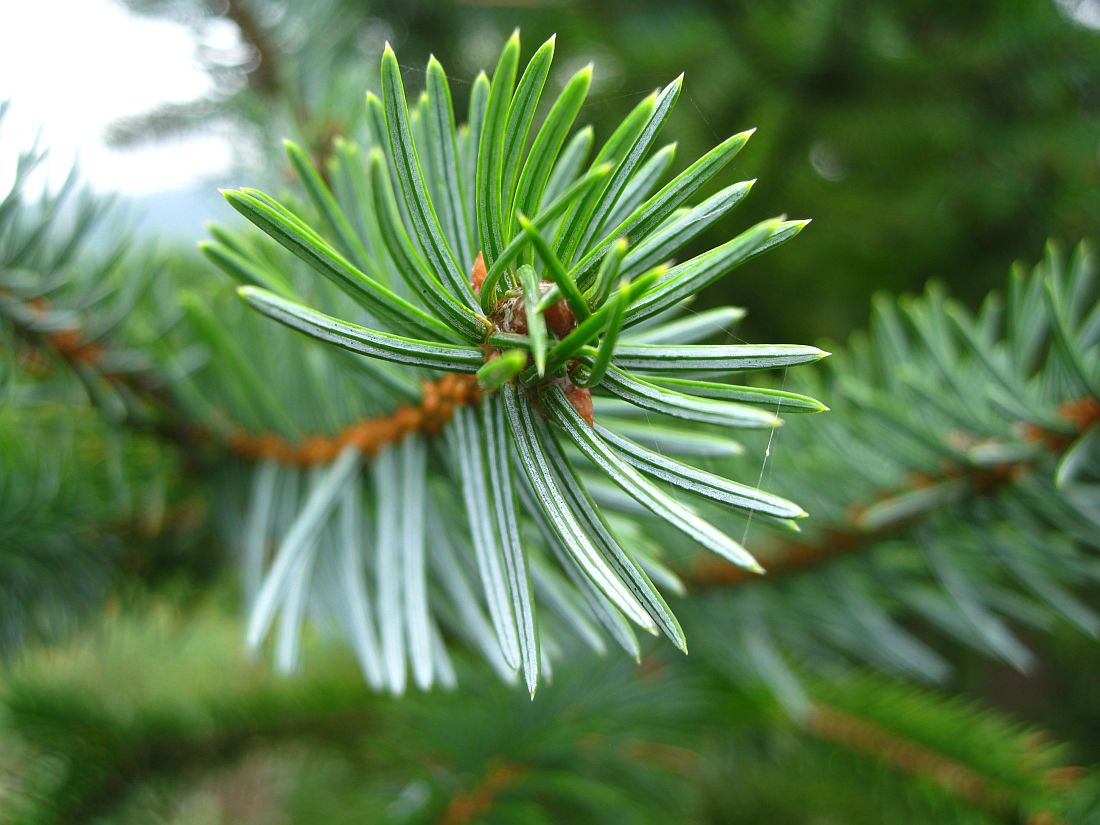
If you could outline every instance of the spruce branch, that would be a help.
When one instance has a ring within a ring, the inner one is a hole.
[[[834,682],[814,684],[814,703],[805,720],[807,734],[923,783],[927,783],[968,806],[987,813],[996,821],[1070,822],[1074,805],[1096,793],[1084,770],[1069,763],[1067,748],[1051,741],[1043,731],[1031,729],[965,700],[889,681],[877,676],[856,672]]]
[[[676,732],[685,717],[673,677],[632,685],[623,662],[594,662],[586,673],[563,674],[535,705],[498,683],[470,674],[473,691],[395,702],[370,694],[347,653],[324,644],[310,644],[313,665],[308,673],[277,680],[239,648],[239,625],[208,604],[181,621],[175,605],[153,602],[139,612],[112,616],[68,641],[64,659],[47,651],[29,651],[7,674],[0,696],[6,750],[1,767],[14,786],[4,813],[5,823],[76,823],[143,816],[148,791],[187,786],[233,768],[251,755],[298,754],[292,782],[308,774],[301,759],[348,758],[361,791],[391,806],[394,786],[421,785],[427,793],[416,821],[436,822],[443,818],[506,809],[509,800],[575,813],[595,786],[607,786],[600,799],[622,811],[672,810],[686,795],[686,783],[670,769],[666,755],[686,738]],[[637,738],[640,721],[659,722],[644,741]],[[569,777],[569,765],[583,762],[587,776]],[[560,732],[551,742],[539,734],[552,725]],[[424,737],[399,736],[401,730],[423,730]],[[582,821],[599,821],[600,811],[590,810]],[[276,800],[288,789],[270,787]]]
[[[1053,429],[1033,422],[1019,421],[1014,428],[1026,449],[1021,450],[993,441],[982,441],[982,449],[1003,450],[1005,456],[1024,455],[980,466],[957,464],[955,454],[945,455],[936,463],[944,469],[937,475],[914,471],[906,487],[875,493],[869,503],[853,502],[846,509],[848,516],[842,524],[826,530],[814,540],[787,539],[773,544],[768,550],[775,556],[769,559],[769,581],[808,572],[845,556],[870,552],[883,543],[904,534],[935,513],[935,509],[919,509],[896,518],[881,520],[875,516],[894,502],[919,497],[922,491],[949,487],[959,493],[951,503],[960,507],[972,506],[975,499],[995,497],[1026,474],[1063,465],[1071,447],[1078,444],[1078,439],[1100,420],[1100,401],[1090,395],[1058,405],[1058,414],[1070,426]],[[686,582],[695,588],[734,587],[760,581],[740,570],[701,559],[692,571],[685,573]],[[1031,453],[1025,446],[1030,443],[1041,445],[1049,455]],[[972,435],[955,432],[951,437],[975,443],[979,440]]]
[[[34,147],[20,155],[11,187],[0,201],[0,357],[11,357],[15,374],[31,383],[46,379],[54,367],[59,367],[82,387],[87,398],[108,421],[185,448],[201,447],[205,439],[202,429],[180,408],[151,343],[172,324],[153,293],[164,274],[162,261],[135,252],[127,235],[105,249],[99,249],[92,235],[98,228],[111,225],[112,203],[80,188],[75,169],[61,187],[31,199],[26,192],[27,183],[45,155]]]
[[[699,544],[750,570],[761,571],[751,554],[729,536],[731,512],[788,527],[805,512],[796,505],[679,462],[660,462],[617,432],[613,419],[595,426],[601,399],[610,395],[650,413],[716,428],[775,427],[780,419],[756,407],[772,400],[768,393],[725,383],[729,398],[697,396],[690,377],[782,368],[815,361],[827,354],[814,347],[790,345],[705,345],[706,327],[672,319],[687,299],[752,258],[798,234],[805,221],[768,220],[718,248],[671,268],[663,261],[749,191],[743,183],[693,210],[687,203],[733,159],[752,133],[736,134],[657,189],[672,159],[672,148],[651,151],[679,95],[682,77],[642,101],[585,165],[568,134],[587,89],[591,69],[575,74],[540,126],[534,117],[556,47],[552,37],[520,72],[518,31],[507,41],[491,81],[475,83],[470,124],[457,126],[443,68],[430,60],[427,91],[410,106],[395,53],[387,46],[381,61],[381,95],[366,98],[370,142],[362,149],[344,141],[323,175],[293,143],[286,150],[306,192],[305,204],[247,189],[225,193],[230,204],[264,234],[258,240],[218,229],[202,251],[241,284],[240,295],[255,310],[295,330],[355,354],[356,369],[404,381],[414,397],[397,399],[381,384],[373,391],[381,409],[335,438],[234,434],[233,443],[254,458],[308,463],[318,475],[298,497],[299,515],[280,543],[258,596],[268,626],[276,604],[284,611],[327,598],[309,581],[333,552],[327,526],[339,486],[362,474],[371,476],[361,521],[377,525],[376,544],[362,553],[376,560],[378,634],[391,642],[390,690],[401,692],[406,656],[414,673],[429,673],[444,650],[396,644],[415,633],[398,608],[443,572],[429,552],[423,573],[395,579],[386,558],[392,543],[421,558],[424,535],[387,523],[384,483],[427,491],[416,511],[466,521],[469,533],[455,542],[461,564],[480,581],[483,594],[461,611],[488,612],[506,670],[520,670],[532,695],[556,642],[558,620],[587,636],[569,610],[547,621],[531,598],[544,568],[568,574],[554,585],[615,625],[622,616],[685,647],[682,631],[644,568],[667,580],[657,556],[631,549],[586,488],[592,470],[622,485],[626,494],[653,507],[649,517],[679,530],[686,548]],[[453,416],[421,429],[424,402],[417,391],[424,369],[477,376],[479,391],[453,376],[443,380],[464,392]],[[362,462],[335,476],[344,443],[383,430],[390,436],[368,442]],[[396,449],[422,451],[429,459],[413,468],[366,473],[369,465],[388,464],[390,441]],[[720,501],[728,512],[706,516],[664,489],[664,484]],[[330,282],[343,296],[295,273],[294,257]],[[741,313],[728,307],[709,317],[714,331]],[[431,623],[454,609],[431,600]],[[446,449],[421,442],[438,429]],[[666,376],[680,376],[677,390],[660,384]],[[801,399],[805,412],[823,409],[816,401]],[[284,529],[269,523],[262,531],[277,537]],[[453,500],[465,501],[465,515],[454,512]],[[271,510],[260,495],[251,506]]]
[[[421,700],[390,701],[369,693],[346,652],[312,641],[310,672],[284,679],[267,678],[266,667],[241,653],[238,624],[208,604],[183,620],[176,606],[154,602],[138,612],[110,616],[67,642],[62,657],[54,650],[28,651],[6,674],[0,697],[10,788],[5,822],[144,821],[170,790],[173,797],[264,754],[291,755],[287,772],[263,779],[263,797],[281,803],[302,784],[331,795],[333,776],[307,771],[309,762],[340,758],[359,793],[392,807],[395,787],[420,786],[416,821],[457,823],[509,819],[518,805],[573,821],[603,822],[611,812],[657,822],[716,806],[732,817],[762,798],[781,811],[781,801],[840,817],[845,803],[819,783],[838,774],[865,778],[881,790],[866,808],[892,810],[895,794],[926,796],[939,821],[1013,822],[1027,818],[1048,822],[1075,822],[1095,789],[1095,779],[1068,765],[1065,747],[1000,715],[929,690],[856,672],[808,682],[814,706],[804,727],[796,727],[759,693],[741,693],[707,677],[708,668],[670,668],[648,659],[641,679],[619,660],[589,660],[562,673],[534,705],[500,684],[469,674],[474,689]],[[729,794],[734,769],[740,788]],[[772,762],[780,780],[766,776]]]
[[[735,678],[766,681],[796,714],[805,702],[792,661],[826,666],[835,655],[923,681],[943,682],[951,669],[934,644],[939,638],[965,645],[1027,673],[1036,662],[1020,631],[1065,622],[1092,637],[1100,637],[1100,616],[1080,594],[1098,581],[1096,499],[1100,462],[1094,437],[1100,424],[1100,401],[1092,387],[1100,370],[1094,260],[1084,243],[1068,261],[1053,244],[1034,270],[1014,269],[1005,300],[993,293],[976,313],[948,299],[937,285],[918,299],[876,300],[874,324],[835,359],[825,381],[802,386],[829,396],[835,413],[813,429],[789,423],[771,469],[780,491],[808,504],[817,515],[807,532],[757,544],[771,575],[763,580],[700,561],[679,572],[709,626],[734,620],[748,623]],[[720,640],[703,637],[703,644],[716,648]]]

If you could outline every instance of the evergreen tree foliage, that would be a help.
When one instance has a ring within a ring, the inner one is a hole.
[[[265,821],[475,822],[629,821],[749,822],[766,813],[781,822],[803,822],[807,813],[857,824],[894,819],[922,823],[1090,822],[1099,798],[1096,780],[1071,765],[1066,750],[1033,731],[965,702],[858,672],[806,683],[815,707],[807,722],[796,724],[765,693],[740,690],[692,659],[649,660],[642,679],[624,658],[584,655],[532,701],[476,665],[462,674],[463,691],[392,698],[368,690],[353,659],[339,648],[310,644],[311,668],[281,679],[240,652],[240,625],[211,603],[190,606],[186,619],[172,604],[151,603],[87,629],[63,651],[30,653],[9,669],[2,693],[5,783],[11,794],[0,818],[3,823]],[[870,792],[852,793],[851,781]]]
[[[1092,252],[1084,243],[1068,261],[1055,245],[1035,269],[1015,268],[1003,295],[993,292],[974,314],[933,285],[923,297],[898,302],[879,295],[870,332],[856,335],[819,381],[797,387],[829,399],[834,409],[817,427],[787,426],[773,443],[772,472],[781,491],[805,502],[814,516],[803,533],[759,548],[769,574],[762,583],[709,565],[695,569],[690,580],[697,589],[718,590],[709,600],[707,623],[748,626],[737,661],[747,664],[798,705],[797,681],[763,638],[772,639],[791,661],[828,663],[838,655],[912,678],[939,683],[948,677],[949,663],[926,643],[930,637],[947,638],[1027,672],[1036,660],[1013,627],[1043,629],[1065,621],[1094,639],[1100,631],[1100,616],[1073,591],[1096,583],[1098,432],[1096,268]]]
[[[170,435],[182,423],[166,413],[162,385],[153,374],[149,332],[134,318],[136,306],[150,302],[154,270],[115,229],[110,246],[92,236],[114,230],[110,204],[82,190],[75,173],[55,192],[29,198],[26,187],[46,155],[38,146],[20,155],[10,187],[0,200],[0,622],[0,655],[9,655],[27,639],[54,638],[71,623],[75,615],[100,601],[124,569],[153,571],[183,548],[160,535],[170,507],[181,507],[175,450],[160,444],[148,434]],[[171,320],[161,315],[156,323],[168,325]],[[6,108],[0,105],[0,126]]]
[[[257,310],[298,331],[372,359],[451,374],[418,392],[408,369],[387,374],[390,433],[377,422],[346,430],[324,453],[269,566],[254,554],[246,564],[265,571],[250,615],[249,642],[259,645],[280,614],[280,662],[294,664],[292,637],[309,606],[346,605],[347,636],[361,652],[367,679],[404,691],[407,667],[421,689],[449,676],[437,616],[454,615],[443,627],[451,635],[489,621],[497,641],[485,654],[505,673],[520,669],[531,694],[559,644],[555,624],[594,644],[592,623],[601,624],[635,657],[638,643],[623,618],[686,649],[685,634],[644,568],[664,573],[659,550],[635,538],[652,530],[635,514],[628,544],[611,523],[622,505],[596,506],[586,478],[594,472],[688,541],[752,571],[762,572],[722,518],[740,512],[791,529],[804,512],[793,503],[647,448],[654,435],[617,429],[601,402],[605,397],[619,415],[686,421],[715,430],[775,427],[785,406],[803,413],[824,408],[813,399],[758,388],[693,381],[691,375],[725,375],[808,363],[826,354],[814,347],[793,345],[702,345],[692,343],[738,314],[731,308],[664,324],[658,322],[719,277],[798,233],[805,222],[776,219],[756,225],[724,244],[669,268],[662,260],[745,197],[751,184],[738,182],[696,205],[692,196],[742,149],[749,133],[733,135],[662,186],[669,151],[649,153],[680,92],[680,79],[642,101],[587,163],[592,131],[569,132],[590,80],[587,67],[569,81],[537,131],[532,123],[554,52],[553,38],[538,49],[520,75],[518,32],[506,43],[491,82],[484,74],[476,81],[469,124],[456,128],[446,75],[434,60],[427,68],[428,88],[410,114],[396,56],[387,48],[382,61],[382,98],[367,96],[367,114],[376,138],[366,150],[342,142],[327,175],[344,185],[340,199],[294,143],[286,147],[321,225],[257,190],[227,192],[229,203],[273,240],[336,285],[363,309],[333,317],[304,305],[281,268],[241,237],[219,230],[203,251],[245,284],[240,295]],[[267,474],[258,476],[246,520],[259,536],[267,533],[275,493]],[[682,503],[669,487],[720,505],[725,514]],[[343,559],[364,532],[375,536],[360,560]],[[465,506],[469,537],[452,535],[459,501]],[[431,591],[449,589],[450,606],[432,610]],[[452,376],[476,373],[480,410],[469,405],[475,386]],[[451,455],[436,455],[424,436],[437,433]],[[539,589],[557,609],[552,617],[537,611]],[[463,580],[477,578],[483,595],[471,599]],[[690,376],[674,390],[658,382],[676,374]],[[372,508],[355,492],[367,474]],[[436,393],[456,409],[440,414]]]
[[[935,283],[919,298],[876,297],[871,324],[818,367],[787,370],[825,354],[814,346],[745,344],[730,332],[744,310],[695,306],[696,293],[801,230],[804,221],[767,220],[733,236],[724,217],[751,188],[716,178],[750,136],[741,132],[674,173],[675,146],[656,143],[680,90],[679,80],[639,102],[615,130],[572,129],[592,80],[584,67],[556,90],[548,80],[555,41],[546,41],[521,71],[518,34],[508,41],[493,73],[470,85],[464,124],[439,61],[413,73],[384,49],[379,88],[337,140],[321,139],[329,100],[288,128],[307,142],[285,146],[295,185],[273,197],[253,188],[225,194],[253,226],[212,224],[204,261],[143,253],[111,224],[105,205],[68,184],[37,202],[25,196],[39,152],[27,153],[0,208],[0,719],[0,822],[749,822],[1094,823],[1100,815],[1096,762],[1095,654],[1100,403],[1100,307],[1089,245],[1066,255],[1055,245],[972,311]],[[1072,722],[1058,724],[1063,745],[1002,713],[965,697],[981,677],[1009,684],[1015,672],[1049,679]],[[293,97],[257,78],[224,112],[247,112],[251,94],[293,109]],[[770,277],[754,262],[738,273],[747,294]],[[282,18],[254,17],[263,31],[292,30],[296,5]],[[211,584],[211,556],[225,563],[227,584]],[[637,638],[634,626],[670,637],[673,646]],[[144,3],[157,14],[186,4]],[[230,1],[230,15],[259,6]]]

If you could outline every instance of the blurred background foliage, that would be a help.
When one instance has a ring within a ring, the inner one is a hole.
[[[802,550],[830,548],[885,487],[958,486],[956,460],[976,479],[964,497],[925,502],[917,524],[870,535],[859,552],[734,598],[720,586],[693,602],[686,624],[709,628],[688,660],[647,649],[643,664],[579,653],[534,703],[462,656],[456,660],[462,689],[396,700],[369,693],[351,656],[331,646],[322,626],[306,640],[306,672],[287,678],[244,656],[233,542],[251,468],[213,447],[208,425],[230,408],[179,299],[180,287],[211,305],[275,388],[302,365],[319,366],[326,354],[248,316],[194,250],[140,235],[116,251],[117,228],[102,214],[55,229],[46,217],[75,210],[19,198],[0,202],[0,655],[0,822],[692,822],[861,823],[1098,823],[1096,774],[1071,766],[1100,763],[1100,660],[1095,651],[1097,508],[1080,497],[1070,503],[1086,514],[1065,527],[1052,481],[1067,445],[997,463],[1040,468],[1036,487],[986,489],[981,462],[958,446],[958,420],[1018,451],[1035,447],[1010,413],[969,402],[965,391],[985,385],[981,364],[954,326],[947,373],[920,327],[941,293],[901,304],[916,335],[905,371],[892,372],[881,299],[870,336],[857,335],[813,390],[835,406],[831,421],[782,430],[769,474],[778,487],[802,495],[825,477]],[[123,0],[133,12],[189,25],[215,92],[116,122],[110,138],[120,147],[229,124],[243,177],[276,188],[294,183],[278,142],[291,136],[322,162],[339,136],[363,136],[363,91],[378,87],[377,59],[387,39],[399,50],[409,89],[420,89],[429,52],[447,66],[460,112],[472,79],[517,24],[527,46],[559,33],[557,82],[594,60],[594,89],[580,116],[604,135],[646,93],[686,70],[685,96],[663,137],[678,140],[678,169],[732,132],[759,129],[736,163],[739,178],[760,178],[738,221],[783,214],[815,221],[795,242],[725,281],[703,300],[749,308],[738,335],[755,340],[843,340],[868,326],[874,292],[919,292],[934,278],[973,311],[1016,260],[1038,260],[1048,238],[1100,237],[1100,13],[1091,2],[862,3],[846,0],[777,3],[365,2],[350,0]],[[1030,602],[989,568],[972,526],[1012,532],[1028,564],[1069,559]],[[862,621],[933,648],[942,677],[888,667],[858,654]],[[939,550],[979,583],[970,625],[950,611],[928,561]],[[1083,393],[1059,368],[1019,374],[1044,390],[1045,412]],[[1094,369],[1097,317],[1086,282],[1070,312]],[[763,618],[785,645],[779,656],[748,643]],[[999,311],[992,301],[976,323],[992,351]],[[887,433],[930,421],[917,447]],[[782,692],[793,681],[809,712],[794,715]],[[730,237],[726,223],[695,242],[703,250]],[[1023,669],[1005,659],[1018,641],[1034,656]],[[763,442],[743,460],[758,470]],[[846,652],[814,640],[845,638]]]

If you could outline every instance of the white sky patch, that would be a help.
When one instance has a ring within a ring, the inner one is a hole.
[[[107,126],[117,118],[142,113],[162,103],[190,101],[211,89],[208,77],[194,62],[194,44],[189,31],[178,24],[133,17],[111,0],[34,0],[30,2],[6,2],[0,14],[0,100],[11,100],[8,113],[0,127],[0,191],[6,190],[18,152],[30,146],[41,127],[43,145],[51,149],[47,164],[48,181],[56,185],[76,160],[83,178],[97,190],[134,195],[185,188],[227,169],[232,156],[228,142],[220,132],[148,144],[136,149],[109,149],[104,142]]]
[[[1067,16],[1082,26],[1093,29],[1100,29],[1100,0],[1057,0],[1057,4]]]

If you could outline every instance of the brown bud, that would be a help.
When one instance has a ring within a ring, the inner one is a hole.
[[[567,399],[574,408],[591,428],[594,424],[594,412],[592,396],[588,389],[575,386],[571,381],[563,380],[561,383]]]
[[[470,279],[471,285],[475,293],[479,294],[487,274],[487,270],[485,266],[483,256],[481,251],[479,251],[476,258],[470,273]]]
[[[545,311],[544,316],[548,330],[560,339],[566,337],[576,326],[576,320],[571,308],[563,298],[557,302]]]

